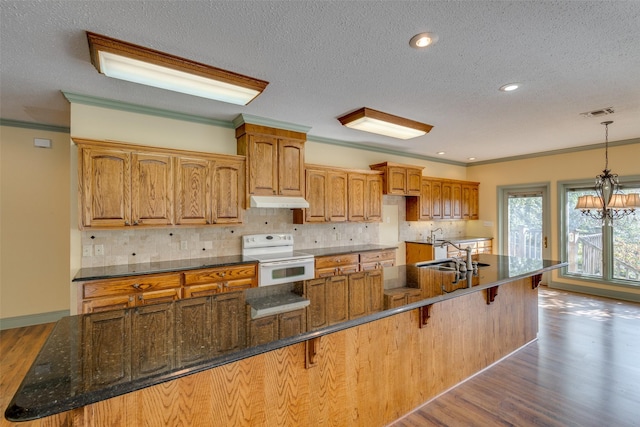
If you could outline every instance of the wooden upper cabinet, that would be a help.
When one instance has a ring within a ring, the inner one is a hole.
[[[242,160],[219,160],[214,163],[213,169],[212,213],[211,223],[216,224],[233,224],[242,223],[243,219],[244,205],[244,168],[245,162]]]
[[[371,169],[384,172],[383,177],[383,194],[413,196],[419,196],[421,191],[422,171],[423,168],[418,166],[406,165],[389,162],[384,162],[379,164],[369,165]]]
[[[431,220],[432,204],[431,184],[431,180],[424,177],[421,180],[421,192],[419,197],[415,196],[407,197],[405,202],[406,206],[406,221],[420,221]]]
[[[431,215],[432,219],[443,219],[442,210],[442,182],[438,181],[431,181]]]
[[[304,144],[307,134],[245,123],[236,128],[237,148],[237,154],[247,156],[247,199],[252,195],[268,196],[272,195],[295,196],[303,196],[305,191],[304,168]]]
[[[94,148],[86,147],[80,149],[79,162],[79,188],[81,227],[95,227],[124,226],[131,224],[131,153],[122,150],[99,147]]]
[[[282,139],[278,139],[278,194],[285,196],[303,196],[305,188],[304,183],[304,140]]]
[[[181,225],[205,225],[211,223],[211,172],[212,166],[210,161],[204,159],[184,157],[179,157],[175,159],[176,163],[175,171],[176,212],[176,224]]]
[[[422,176],[422,168],[407,168],[407,189],[405,194],[411,196],[418,196],[421,194]]]
[[[366,220],[372,222],[382,222],[382,205],[383,183],[382,175],[376,174],[366,174],[366,191],[365,195],[366,205],[365,203]]]
[[[245,204],[245,159],[240,156],[212,154],[92,140],[74,139],[79,149],[79,210],[80,228],[99,227],[194,225],[241,223]]]
[[[328,205],[327,201],[328,197],[328,190],[327,171],[320,169],[310,169],[306,169],[306,199],[309,203],[309,208],[304,210],[305,220],[307,222],[324,222],[328,221]]]
[[[346,172],[334,171],[329,171],[327,174],[328,189],[327,196],[327,202],[328,222],[343,222],[348,220],[348,176]]]
[[[134,153],[132,157],[132,225],[168,225],[173,224],[173,214],[174,210],[173,203],[173,162],[171,156],[158,154]]]
[[[462,187],[460,183],[451,183],[451,194],[452,216],[453,219],[462,219]]]
[[[349,221],[362,222],[366,221],[366,191],[367,187],[366,180],[366,175],[357,173],[350,173],[348,176],[348,215]]]

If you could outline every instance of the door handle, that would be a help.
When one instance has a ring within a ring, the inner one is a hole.
[[[547,236],[544,237],[544,243],[543,243],[545,250],[548,246]]]

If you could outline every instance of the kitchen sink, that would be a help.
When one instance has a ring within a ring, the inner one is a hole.
[[[425,261],[414,264],[418,267],[424,267],[433,268],[437,269],[441,271],[449,271],[447,270],[453,271],[457,270],[457,265],[455,261],[451,258],[444,259],[427,261]],[[477,264],[478,268],[487,267],[491,265],[489,264],[478,262]]]

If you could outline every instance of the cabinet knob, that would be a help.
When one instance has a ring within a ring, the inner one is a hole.
[[[139,301],[142,301],[144,299],[142,295],[139,295],[138,298]]]
[[[132,302],[134,299],[134,297],[132,296],[129,297],[129,302]]]
[[[221,272],[223,273],[220,273],[220,277],[225,277],[226,273],[225,272]]]
[[[124,224],[125,226],[129,226],[130,225],[129,221],[125,221]]]
[[[206,224],[210,224],[211,223],[210,220],[207,219],[206,222]]]
[[[136,219],[133,223],[134,226],[137,226],[139,223]]]
[[[133,288],[138,289],[140,288],[140,284],[138,283],[136,283],[132,285]]]

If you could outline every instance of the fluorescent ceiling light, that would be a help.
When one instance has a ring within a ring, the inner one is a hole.
[[[504,92],[508,92],[517,90],[520,86],[519,83],[508,83],[510,84],[506,84],[500,87],[499,90]]]
[[[365,107],[355,111],[338,118],[338,119],[344,126],[355,129],[387,136],[400,139],[409,139],[424,135],[430,131],[433,126],[374,110]]]
[[[245,106],[266,88],[268,82],[260,80],[161,52],[93,33],[87,32],[92,63],[100,73],[110,77],[219,101]]]

